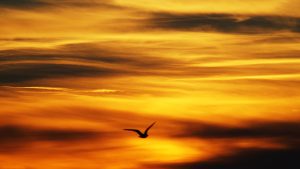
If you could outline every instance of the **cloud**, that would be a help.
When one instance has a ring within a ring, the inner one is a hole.
[[[128,9],[128,7],[125,7],[114,4],[112,0],[99,1],[89,0],[84,1],[78,0],[69,1],[67,0],[60,0],[55,3],[57,6],[70,7],[85,7],[94,8],[92,7],[107,9],[117,10]]]
[[[241,65],[223,66],[216,63],[215,66],[195,65],[193,60],[187,61],[179,59],[152,56],[139,51],[133,52],[129,49],[121,47],[119,48],[110,48],[100,43],[82,43],[63,45],[53,49],[26,49],[4,50],[0,51],[0,83],[4,84],[21,83],[29,81],[51,79],[86,77],[103,77],[101,78],[132,76],[148,76],[199,77],[230,76],[265,75],[274,74],[276,73],[281,74],[285,73],[287,74],[298,73],[297,69],[293,68],[273,66],[261,64],[255,65]]]
[[[99,107],[95,107],[81,101],[70,101],[66,102],[61,102],[50,105],[38,110],[35,106],[40,104],[35,102],[31,109],[27,111],[16,111],[19,113],[15,113],[0,115],[2,121],[2,125],[0,125],[0,154],[19,152],[28,152],[47,153],[50,151],[59,151],[60,153],[77,152],[91,152],[89,151],[100,152],[115,149],[120,149],[128,146],[125,140],[133,136],[122,130],[128,126],[144,129],[148,123],[151,123],[158,118],[147,115],[139,114],[133,111],[127,111],[108,109]],[[27,120],[26,125],[17,123],[9,123],[9,121],[13,121],[17,119],[21,119],[24,116]],[[43,145],[45,144],[48,146],[42,148],[38,145]],[[19,105],[14,104],[16,109]],[[31,124],[32,120],[34,122],[33,127]],[[164,122],[166,119],[161,118]]]
[[[121,52],[122,49],[115,50],[111,49],[103,49],[106,47],[100,47],[92,43],[90,44],[72,44],[60,46],[59,48],[51,50],[43,49],[27,49],[5,50],[0,51],[0,83],[20,83],[28,81],[43,79],[54,78],[77,77],[109,77],[130,75],[134,76],[145,75],[160,75],[165,70],[171,70],[182,64],[181,62],[175,59],[171,59],[148,56],[139,53],[129,52]]]
[[[278,37],[274,37],[264,38],[257,40],[252,41],[251,43],[261,43],[259,44],[266,43],[264,44],[271,43],[299,43],[300,39],[300,37],[295,35],[291,35],[293,36],[288,36],[282,37],[284,36]]]
[[[19,9],[26,8],[32,8],[41,7],[49,5],[48,3],[42,0],[1,0],[0,3],[0,7],[9,8],[21,8]]]
[[[211,138],[277,138],[291,140],[300,137],[300,124],[297,122],[250,122],[245,124],[242,126],[228,126],[212,124],[202,123],[193,123],[195,124],[187,123],[186,127],[183,131],[179,136],[188,137]]]
[[[180,62],[178,60],[151,56],[146,55],[141,53],[128,51],[124,52],[125,49],[121,48],[115,49],[110,49],[100,44],[94,43],[80,43],[78,44],[69,44],[60,46],[56,49],[49,50],[41,48],[33,49],[26,49],[4,50],[0,51],[0,61],[4,62],[21,61],[53,61],[57,60],[74,61],[84,62],[88,61],[91,62],[115,64],[132,66],[148,68],[146,67],[166,67],[169,65],[179,64]]]
[[[289,121],[251,121],[243,123],[242,126],[230,126],[214,124],[210,124],[202,122],[190,122],[177,123],[184,126],[182,131],[175,135],[176,137],[183,138],[198,138],[202,140],[207,139],[214,139],[214,143],[216,147],[221,146],[217,143],[223,143],[220,145],[229,145],[221,148],[224,151],[220,154],[217,154],[207,159],[200,158],[193,162],[182,162],[163,164],[145,164],[145,167],[163,169],[197,169],[201,168],[210,169],[259,169],[272,168],[276,169],[287,168],[299,168],[300,166],[298,159],[300,152],[300,125],[296,120],[295,122]],[[266,139],[271,140],[275,143],[279,143],[282,147],[240,147],[233,144],[241,140],[245,141],[249,140],[256,141],[254,140]],[[219,142],[215,140],[220,138]]]
[[[0,38],[0,43],[1,41],[6,42],[38,42],[42,43],[43,42],[47,43],[57,41],[61,39],[58,38]]]
[[[102,43],[79,43],[77,44],[71,44],[63,45],[58,51],[62,50],[63,51],[74,59],[78,59],[96,61],[108,63],[113,64],[119,64],[131,66],[135,66],[141,68],[149,68],[147,67],[156,68],[165,68],[174,65],[182,63],[175,59],[159,57],[145,55],[144,53],[138,52],[134,52],[135,48],[129,49],[121,47],[117,48],[113,48],[107,47],[105,43],[101,44]],[[116,46],[121,44],[115,43],[108,45]],[[76,53],[76,55],[73,54]]]
[[[79,140],[83,140],[101,137],[101,134],[98,132],[83,130],[78,130],[56,129],[47,129],[28,127],[21,126],[15,125],[3,125],[5,126],[0,126],[0,152],[8,152],[18,150],[24,148],[30,144],[31,143],[43,141],[50,142],[66,142]]]
[[[0,141],[3,142],[9,141],[10,142],[24,140],[31,140],[31,139],[35,140],[56,141],[66,141],[71,140],[84,139],[97,136],[96,132],[83,131],[79,131],[52,129],[39,129],[29,128],[18,126],[13,125],[9,125],[7,126],[1,126],[0,129],[1,136]]]
[[[99,77],[103,78],[118,77],[148,76],[173,77],[195,77],[199,78],[216,77],[232,77],[236,76],[242,78],[246,76],[285,74],[294,74],[299,73],[297,69],[293,67],[278,66],[278,64],[268,64],[272,61],[266,63],[254,64],[252,58],[247,58],[241,63],[233,61],[233,65],[222,65],[222,62],[217,62],[221,58],[206,61],[198,60],[190,60],[153,56],[144,51],[137,50],[133,47],[119,46],[121,47],[115,47],[117,43],[105,43],[96,42],[92,43],[79,43],[62,45],[52,49],[38,48],[28,48],[4,50],[0,51],[0,83],[4,84],[19,83],[38,80],[53,79],[91,77]],[[287,53],[277,53],[276,57],[270,54],[264,53],[254,54],[262,58],[272,58],[276,59],[280,57],[284,58],[288,55],[294,56],[297,51],[293,51],[291,54]],[[37,84],[30,84],[35,86]]]
[[[43,64],[39,63],[36,64],[32,63],[18,63],[20,64],[15,64],[1,65],[0,74],[0,83],[18,83],[35,80],[41,79],[54,78],[77,77],[81,77],[104,76],[112,76],[126,74],[126,70],[120,71],[111,69],[80,65],[58,64],[53,64],[47,63]]]
[[[218,157],[205,161],[200,161],[185,163],[170,164],[160,165],[154,166],[154,168],[165,169],[199,169],[203,168],[208,169],[263,169],[267,168],[278,169],[286,168],[295,169],[300,167],[298,160],[300,152],[299,146],[298,148],[292,149],[245,149],[238,150],[230,155],[222,156]]]
[[[104,77],[127,76],[194,76],[211,76],[223,74],[233,73],[236,71],[227,68],[219,67],[197,67],[189,66],[186,62],[174,59],[161,58],[148,56],[144,56],[139,54],[124,53],[120,54],[101,50],[70,51],[65,53],[59,54],[59,51],[45,51],[41,53],[34,51],[28,51],[6,51],[0,55],[0,83],[17,83],[35,80],[53,78],[76,77]],[[72,63],[64,64],[60,62],[70,62]]]
[[[183,14],[161,13],[155,13],[151,19],[149,19],[149,27],[161,29],[166,29],[184,31],[208,31],[228,33],[249,34],[268,33],[278,31],[287,31],[300,33],[299,27],[300,23],[300,18],[295,17],[275,16],[267,16],[262,15],[254,16],[251,15],[247,16],[242,16],[227,14]]]
[[[123,7],[113,4],[111,0],[107,0],[104,2],[99,2],[91,0],[82,1],[78,0],[71,0],[73,1],[65,0],[1,0],[0,3],[0,8],[19,9],[24,10],[40,8],[45,7],[49,8],[54,8],[63,7],[61,8],[69,7],[73,7],[86,8],[84,7],[92,8],[97,7],[95,8],[112,9],[125,9],[125,7]]]

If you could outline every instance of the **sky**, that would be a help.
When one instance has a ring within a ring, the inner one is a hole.
[[[300,16],[298,0],[217,0],[211,1],[195,0],[19,0],[0,0],[0,168],[7,169],[186,169],[293,169],[299,168],[300,142]],[[126,128],[146,129],[152,122],[156,122],[146,139],[141,139],[135,133],[122,130]]]

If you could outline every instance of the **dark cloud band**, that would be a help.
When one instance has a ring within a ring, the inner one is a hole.
[[[186,31],[211,31],[227,33],[253,34],[262,33],[268,33],[276,31],[281,31],[300,32],[300,19],[295,17],[271,16],[239,16],[228,14],[182,14],[160,13],[155,13],[150,21],[150,27],[162,29],[166,29]]]
[[[67,0],[1,0],[0,3],[0,8],[17,9],[24,10],[28,10],[33,9],[47,7],[45,8],[68,7],[77,7],[81,8],[84,7],[91,8],[95,7],[103,9],[123,9],[125,8],[117,5],[114,5],[111,0],[106,0],[102,2],[100,0],[99,2],[91,0],[79,1],[81,0],[71,0],[73,1]]]
[[[35,80],[42,79],[53,78],[76,77],[84,77],[101,76],[99,77],[108,76],[112,76],[126,74],[126,71],[121,71],[105,68],[101,68],[89,66],[76,65],[60,64],[40,64],[42,63],[32,64],[25,63],[21,64],[15,64],[1,65],[0,74],[0,83],[17,83]]]
[[[249,124],[245,124],[245,126],[236,127],[210,124],[200,123],[193,123],[195,124],[187,123],[186,126],[187,126],[183,133],[178,135],[179,136],[186,137],[213,138],[281,138],[290,140],[294,138],[300,138],[300,124],[297,122],[252,122]]]
[[[47,129],[27,127],[15,125],[7,125],[5,126],[0,126],[0,153],[3,152],[10,152],[20,150],[30,145],[30,143],[45,141],[46,142],[64,142],[77,141],[96,138],[100,138],[101,134],[93,131],[83,130],[77,130]]]
[[[199,169],[203,168],[208,169],[264,169],[268,168],[277,169],[287,168],[294,169],[299,168],[300,166],[298,159],[300,153],[300,149],[298,148],[296,149],[281,149],[277,150],[267,149],[246,149],[238,150],[231,155],[224,156],[216,158],[211,159],[206,161],[199,161],[187,163],[167,164],[157,165],[152,168],[165,169]]]
[[[0,7],[9,8],[32,8],[45,6],[50,5],[46,2],[41,0],[1,0],[0,3]]]

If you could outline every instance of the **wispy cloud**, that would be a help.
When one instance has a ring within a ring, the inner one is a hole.
[[[180,59],[153,56],[144,52],[137,51],[133,52],[128,51],[122,52],[125,49],[121,47],[119,49],[102,47],[100,43],[77,43],[69,44],[59,46],[53,49],[38,48],[34,49],[26,49],[4,50],[0,51],[0,65],[1,63],[0,75],[2,84],[15,83],[21,83],[29,81],[39,80],[68,78],[93,77],[98,77],[107,78],[114,77],[153,76],[164,77],[168,76],[177,77],[194,77],[213,80],[214,79],[259,79],[285,76],[290,77],[298,76],[298,69],[293,67],[277,66],[283,64],[298,64],[299,58],[282,59],[272,55],[272,58],[267,58],[267,56],[262,54],[261,55],[256,54],[257,58],[246,58],[241,60],[236,58],[215,58],[205,60],[197,59],[186,60]],[[286,56],[288,54],[282,53]]]
[[[0,8],[19,9],[23,10],[27,10],[43,8],[53,9],[56,8],[68,8],[72,7],[85,8],[95,8],[114,9],[124,9],[120,6],[114,5],[111,0],[107,0],[104,2],[99,2],[91,0],[83,1],[75,0],[71,1],[67,0],[2,0],[0,3]]]
[[[96,138],[101,136],[101,134],[94,131],[78,130],[55,129],[39,128],[27,127],[15,125],[7,125],[5,126],[0,126],[0,134],[1,136],[0,141],[1,145],[0,148],[0,152],[5,152],[16,151],[20,149],[26,148],[28,146],[32,143],[37,142],[68,142],[76,140],[80,140]]]
[[[149,21],[150,25],[149,26],[154,28],[184,31],[197,31],[220,32],[227,33],[250,34],[269,33],[278,31],[282,31],[299,32],[299,25],[300,19],[296,17],[275,16],[259,15],[242,15],[220,14],[189,14],[155,13]]]
[[[57,78],[85,76],[110,76],[126,74],[126,72],[111,69],[77,65],[59,64],[10,64],[8,65],[2,65],[2,70],[0,73],[1,83],[18,83],[23,82],[40,79],[51,78]]]
[[[235,139],[244,138],[268,138],[273,139],[271,138],[277,139],[283,143],[281,144],[285,144],[284,140],[288,142],[294,138],[300,137],[300,131],[299,133],[300,126],[297,121],[293,122],[284,121],[282,122],[273,122],[255,121],[253,122],[244,122],[244,125],[236,126],[231,126],[212,124],[198,123],[191,124],[191,122],[186,123],[186,127],[182,133],[182,135],[180,134],[178,135],[190,137],[206,138],[210,139],[217,138],[221,139],[224,138],[237,138]]]
[[[43,0],[2,0],[0,3],[0,7],[5,8],[16,8],[24,9],[28,8],[27,9],[39,7],[47,6],[50,4]]]

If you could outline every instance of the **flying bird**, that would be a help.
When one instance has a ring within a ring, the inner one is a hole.
[[[155,122],[151,124],[144,132],[143,134],[140,130],[134,129],[124,129],[124,130],[136,132],[139,136],[141,138],[147,138],[148,137],[148,133],[149,129],[157,122]]]

